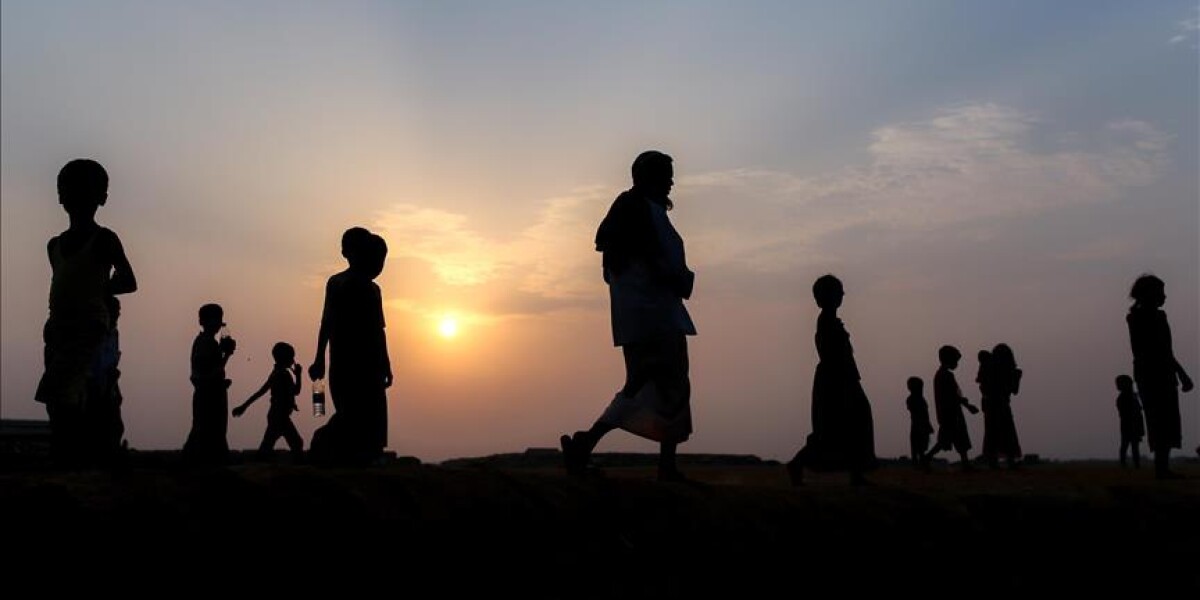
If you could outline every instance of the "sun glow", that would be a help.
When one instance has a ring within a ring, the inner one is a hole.
[[[438,325],[438,331],[441,336],[448,339],[456,336],[458,332],[458,320],[451,316],[444,316],[440,321]]]

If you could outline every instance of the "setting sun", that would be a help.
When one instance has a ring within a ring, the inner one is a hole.
[[[452,338],[456,336],[458,332],[458,323],[455,318],[448,316],[442,318],[438,326],[439,334],[443,337],[448,338]]]

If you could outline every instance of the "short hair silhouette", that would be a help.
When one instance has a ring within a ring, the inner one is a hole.
[[[352,261],[358,258],[362,253],[373,234],[368,230],[362,227],[353,227],[346,230],[343,234],[341,240],[341,250],[342,254],[347,260]]]
[[[938,352],[939,361],[944,364],[952,361],[961,358],[961,352],[956,347],[949,345],[943,345]]]
[[[272,348],[271,354],[273,358],[277,363],[280,362],[289,363],[294,362],[295,356],[295,349],[291,344],[284,342],[277,342]]]
[[[223,320],[223,308],[218,304],[211,303],[201,306],[198,312],[199,319],[205,321],[219,321]]]
[[[1116,387],[1120,390],[1132,390],[1134,382],[1132,378],[1129,375],[1123,374],[1116,377],[1115,381]]]
[[[910,392],[915,394],[923,392],[923,380],[919,377],[913,376],[908,378],[906,382],[907,388]]]
[[[57,187],[60,197],[71,197],[102,196],[107,194],[109,179],[107,172],[102,165],[92,159],[75,159],[63,166],[57,177]]]
[[[1165,288],[1165,283],[1158,277],[1152,274],[1143,274],[1136,279],[1130,290],[1130,298],[1138,302],[1142,302],[1156,293],[1161,293]]]
[[[836,297],[838,293],[844,293],[844,289],[841,281],[835,276],[831,274],[826,274],[816,279],[813,284],[812,291],[814,298],[819,306],[823,308],[832,302]]]
[[[673,161],[672,157],[662,152],[654,150],[648,150],[637,156],[631,167],[632,180],[635,186],[649,182],[670,172]]]

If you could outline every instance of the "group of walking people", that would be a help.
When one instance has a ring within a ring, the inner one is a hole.
[[[684,303],[693,293],[695,275],[687,263],[683,240],[668,218],[674,181],[673,159],[660,151],[646,151],[632,162],[632,187],[618,195],[598,229],[594,245],[602,255],[602,274],[609,291],[613,343],[623,349],[625,382],[595,423],[559,439],[566,472],[580,476],[592,470],[591,453],[610,431],[622,429],[660,444],[659,480],[685,481],[677,463],[677,447],[693,434],[687,339],[697,331]],[[70,228],[49,241],[47,250],[52,270],[49,317],[44,330],[45,370],[35,396],[49,414],[55,459],[70,465],[104,462],[120,455],[121,433],[116,296],[136,291],[138,285],[118,235],[96,223],[95,214],[107,201],[108,174],[97,162],[80,158],[65,165],[58,175],[58,198],[70,219]],[[309,452],[291,420],[303,373],[291,345],[280,341],[271,349],[275,364],[264,385],[231,413],[238,418],[259,398],[270,393],[269,423],[259,450],[267,453],[282,436],[296,456],[332,464],[370,464],[380,459],[387,442],[386,389],[393,383],[378,278],[388,249],[382,237],[357,226],[343,233],[341,249],[349,267],[329,278],[310,377],[323,391],[328,349],[329,394],[335,411],[327,424],[315,431]],[[864,474],[876,466],[873,416],[844,322],[837,316],[846,292],[842,282],[831,274],[816,279],[811,289],[819,310],[815,336],[818,358],[812,393],[812,431],[786,468],[793,484],[803,484],[806,469],[847,471],[853,483],[864,483]],[[1165,312],[1165,286],[1158,277],[1144,274],[1132,287],[1133,306],[1127,317],[1134,360],[1134,375],[1118,377],[1123,459],[1130,445],[1137,465],[1142,409],[1158,476],[1170,479],[1169,454],[1182,443],[1178,393],[1192,390],[1192,381],[1174,356]],[[224,365],[236,350],[236,341],[224,334],[224,311],[219,304],[205,304],[198,313],[200,328],[191,351],[193,426],[184,447],[184,457],[194,463],[221,464],[227,459],[228,388]],[[953,374],[962,356],[954,346],[942,346],[933,383],[937,432],[935,446],[928,448],[934,431],[919,376],[908,379],[911,451],[914,464],[927,468],[936,453],[954,449],[968,468],[971,444],[963,411],[980,411],[966,399]],[[1019,390],[1022,373],[1008,344],[979,352],[978,382],[984,419],[983,459],[994,467],[1003,456],[1011,467],[1022,457],[1010,400]]]

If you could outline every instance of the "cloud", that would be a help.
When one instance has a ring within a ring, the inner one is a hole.
[[[1175,35],[1167,41],[1171,44],[1178,44],[1196,36],[1200,29],[1200,7],[1197,7],[1197,16],[1179,21],[1176,25],[1176,30],[1182,32]]]
[[[426,265],[441,287],[453,288],[446,295],[465,299],[479,311],[510,316],[550,312],[567,308],[593,305],[595,297],[604,293],[599,271],[599,255],[594,252],[591,236],[617,190],[601,187],[579,188],[566,195],[545,200],[529,225],[508,238],[498,239],[485,236],[472,227],[469,216],[405,203],[392,206],[378,214],[371,226],[389,241],[389,259],[410,260]],[[425,305],[411,296],[391,299],[391,307],[422,316],[436,314],[442,308]]]
[[[1165,165],[1170,136],[1139,120],[1114,121],[1089,139],[1074,135],[1072,147],[1039,149],[1030,141],[1044,124],[1034,116],[996,104],[972,104],[943,109],[927,120],[883,126],[872,132],[868,163],[813,177],[796,177],[783,173],[743,169],[682,178],[678,194],[705,216],[688,241],[703,240],[706,246],[695,253],[699,262],[719,263],[736,262],[762,271],[827,260],[823,240],[857,229],[869,230],[875,235],[927,235],[953,225],[1028,216],[1069,206],[1115,200],[1128,188],[1153,182]]]
[[[398,204],[377,215],[372,228],[383,233],[389,244],[389,251],[392,256],[409,257],[428,262],[436,274],[446,283],[454,285],[471,285],[485,282],[495,277],[505,267],[503,255],[496,252],[496,245],[467,227],[468,218],[464,215],[408,204]]]
[[[1132,188],[1153,182],[1165,167],[1171,136],[1140,120],[1115,120],[1091,135],[1061,135],[1036,116],[998,104],[978,103],[943,108],[924,120],[883,125],[871,132],[867,162],[807,178],[781,171],[745,168],[677,176],[675,223],[687,241],[689,261],[698,269],[726,267],[754,272],[769,272],[829,261],[848,245],[869,246],[883,240],[958,233],[987,238],[989,224],[1075,206],[1115,201]],[[595,304],[604,294],[591,236],[618,188],[592,186],[543,202],[530,225],[501,240],[480,235],[468,216],[401,203],[380,214],[375,224],[388,239],[393,255],[426,263],[443,285],[490,291],[494,308],[513,314],[537,313]],[[1089,248],[1069,260],[1113,251],[1109,248]],[[1050,145],[1034,143],[1042,139],[1067,140]]]

